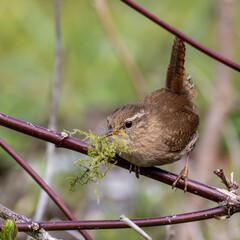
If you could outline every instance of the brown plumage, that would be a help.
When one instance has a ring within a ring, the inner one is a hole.
[[[176,37],[173,44],[171,55],[170,64],[169,62],[167,73],[165,87],[168,89],[173,90],[171,91],[178,94],[182,94],[184,85],[185,73],[184,65],[185,59],[185,47],[184,42],[180,39]]]
[[[193,87],[185,75],[184,63],[185,55],[185,48],[184,43],[180,38],[175,38],[170,61],[167,72],[165,88],[154,91],[144,98],[133,104],[129,104],[116,109],[108,118],[108,132],[111,131],[110,138],[119,138],[119,132],[122,128],[124,132],[124,142],[132,152],[123,154],[122,157],[138,167],[144,167],[162,165],[174,162],[189,154],[192,150],[198,138],[197,130],[199,123],[199,117],[197,113],[195,105],[191,101],[195,94]],[[187,184],[188,163],[187,158],[185,167],[174,183],[174,187],[180,178],[184,178],[185,182],[185,191]]]

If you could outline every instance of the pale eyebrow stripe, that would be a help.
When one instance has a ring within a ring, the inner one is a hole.
[[[141,111],[137,113],[132,117],[125,120],[128,121],[132,121],[136,119],[136,118],[140,118],[144,116],[145,114],[144,110],[139,110]]]

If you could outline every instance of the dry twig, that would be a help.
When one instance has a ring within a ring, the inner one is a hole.
[[[109,12],[106,1],[104,0],[95,0],[94,3],[95,8],[98,18],[103,30],[107,37],[116,55],[126,70],[129,76],[134,90],[136,94],[139,98],[142,98],[145,94],[144,79],[141,73],[134,62],[131,58],[129,54],[120,41],[118,36],[114,25]]]
[[[28,231],[26,232],[29,236],[33,237],[38,240],[58,240],[58,239],[53,237],[47,232],[42,228],[40,229],[38,224],[34,222],[31,221],[26,217],[22,215],[16,213],[11,210],[0,204],[0,217],[6,220],[9,219],[13,220],[17,223],[28,223]]]
[[[147,240],[152,240],[152,238],[138,226],[132,221],[124,215],[121,215],[120,217],[120,221],[124,222],[125,223],[130,227],[133,229]]]
[[[62,63],[61,54],[60,21],[60,11],[59,0],[54,0],[55,22],[55,65],[53,81],[52,88],[52,92],[50,106],[50,114],[48,128],[56,131],[56,120],[59,91],[60,80],[61,70],[61,61]],[[46,162],[45,175],[44,180],[46,184],[50,186],[52,177],[54,170],[54,165],[55,149],[53,145],[47,142],[46,151]],[[41,219],[47,207],[48,197],[44,190],[42,190],[39,197],[39,201],[36,210],[35,214],[34,219]]]

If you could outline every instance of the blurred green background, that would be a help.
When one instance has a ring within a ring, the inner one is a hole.
[[[84,130],[90,129],[97,133],[101,132],[109,113],[118,106],[139,100],[131,83],[129,76],[113,50],[99,22],[93,1],[88,0],[76,1],[60,1],[61,13],[62,70],[57,118],[59,131],[77,128]],[[54,67],[55,41],[54,32],[54,10],[52,1],[28,0],[16,1],[0,0],[0,102],[1,112],[20,119],[45,127],[48,122],[51,90]],[[116,168],[106,178],[100,190],[101,199],[98,206],[94,193],[95,185],[84,186],[76,192],[69,192],[67,177],[75,171],[73,164],[81,155],[66,150],[57,149],[56,168],[53,181],[53,188],[79,219],[118,219],[122,213],[130,218],[160,216],[183,212],[182,205],[186,211],[194,210],[186,207],[188,195],[178,191],[172,191],[170,187],[144,178],[135,179],[134,174],[129,175],[126,171]],[[166,31],[134,11],[120,1],[107,1],[111,16],[119,39],[144,77],[144,87],[146,94],[164,86],[165,76],[174,37]],[[137,2],[163,20],[210,49],[216,52],[216,1],[198,0],[192,1],[188,0],[148,1],[138,0]],[[34,214],[40,189],[7,154],[0,150],[1,190],[0,203],[31,218]],[[216,65],[214,60],[187,45],[186,72],[191,74],[198,95],[195,102],[203,119],[208,108]],[[45,143],[41,141],[0,126],[1,137],[23,157],[42,176],[44,175],[45,159]],[[240,75],[233,70],[234,105],[229,118],[239,139],[240,133],[240,118],[239,109]],[[101,230],[90,232],[94,239],[141,239],[133,230]],[[240,63],[240,50],[239,46],[240,36],[240,11],[236,11],[235,30],[236,45],[234,61]],[[164,239],[166,227],[144,228],[155,239]],[[51,208],[45,215],[45,221],[56,217],[64,219],[56,206],[50,201]],[[219,155],[229,160],[229,150],[223,139]],[[210,230],[214,224],[209,228],[205,228],[203,235],[208,239],[213,239]],[[229,225],[220,224],[224,230],[228,230]],[[240,2],[236,0],[236,9],[240,10]],[[173,170],[180,171],[183,162],[178,167]],[[172,170],[172,166],[165,166],[167,170]],[[240,173],[236,168],[235,175]],[[60,238],[61,233],[57,233]]]

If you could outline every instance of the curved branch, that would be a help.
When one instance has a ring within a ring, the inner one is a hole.
[[[195,48],[209,56],[226,65],[240,72],[240,65],[224,57],[205,47],[192,39],[181,32],[174,28],[146,10],[131,0],[120,0],[125,3],[129,6],[134,9],[138,12],[168,31],[173,34],[184,40],[184,41],[188,43]]]

